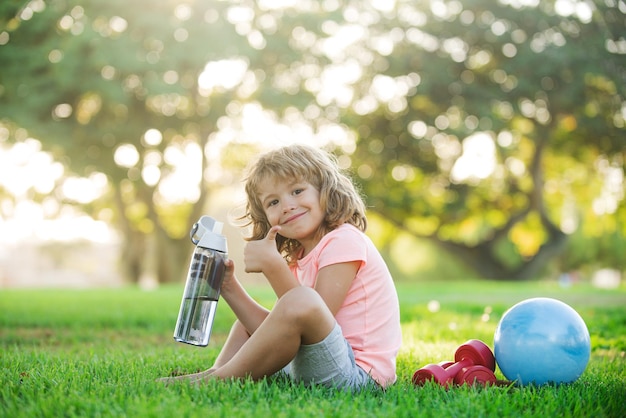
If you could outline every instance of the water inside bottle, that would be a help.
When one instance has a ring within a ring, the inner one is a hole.
[[[216,298],[211,298],[205,296],[194,298],[184,298],[181,309],[181,319],[176,330],[174,337],[176,341],[200,346],[204,346],[208,345],[212,326],[218,302]]]

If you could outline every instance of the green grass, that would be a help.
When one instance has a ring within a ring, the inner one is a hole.
[[[250,416],[298,417],[391,416],[460,417],[501,416],[626,417],[626,288],[610,291],[595,289],[583,284],[564,289],[553,283],[504,284],[487,282],[398,284],[405,342],[398,360],[399,382],[384,393],[349,394],[322,388],[304,388],[284,381],[242,382],[212,382],[202,386],[177,385],[167,386],[154,382],[157,377],[197,371],[208,367],[219,351],[233,317],[225,303],[220,303],[211,344],[203,349],[175,343],[171,337],[179,307],[182,285],[146,292],[133,288],[114,290],[2,290],[0,296],[0,417],[141,417]],[[561,299],[576,309],[586,321],[592,338],[592,357],[582,377],[572,384],[518,387],[458,387],[448,390],[432,384],[417,389],[410,382],[411,374],[424,364],[450,359],[458,345],[471,338],[481,339],[492,347],[494,331],[503,312],[518,301],[535,296],[547,296]],[[256,288],[251,292],[263,304],[270,307],[273,297],[267,288]],[[439,302],[439,311],[433,312],[427,308],[430,301]]]

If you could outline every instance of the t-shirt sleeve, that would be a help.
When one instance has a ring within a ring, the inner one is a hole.
[[[320,269],[329,265],[347,262],[359,261],[363,263],[367,261],[367,247],[366,242],[360,231],[349,228],[340,228],[324,236],[327,239],[320,254],[318,262],[318,268]]]

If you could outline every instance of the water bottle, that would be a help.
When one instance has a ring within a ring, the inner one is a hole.
[[[192,243],[196,245],[190,264],[174,335],[176,341],[198,346],[207,346],[210,336],[225,270],[224,262],[227,258],[227,250],[226,239],[221,233],[223,224],[208,216],[202,216],[198,222],[191,229],[190,236]]]

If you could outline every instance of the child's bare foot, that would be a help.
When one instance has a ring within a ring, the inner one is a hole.
[[[156,379],[157,382],[168,384],[179,382],[196,383],[200,383],[205,380],[205,378],[209,376],[215,369],[212,368],[205,371],[200,372],[196,373],[169,377],[164,377]]]

